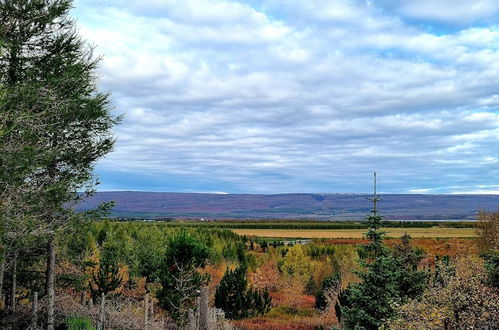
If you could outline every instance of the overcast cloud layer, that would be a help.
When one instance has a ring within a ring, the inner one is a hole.
[[[116,113],[126,114],[123,124],[116,128],[117,150],[98,163],[97,169],[102,183],[99,190],[150,190],[154,191],[258,193],[305,192],[370,192],[372,171],[379,172],[379,191],[389,193],[499,193],[499,25],[499,2],[495,0],[459,1],[450,0],[290,1],[132,0],[78,0],[73,11],[83,37],[97,46],[96,51],[104,56],[100,69],[102,89],[112,91]]]

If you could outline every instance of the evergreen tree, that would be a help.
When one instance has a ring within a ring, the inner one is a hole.
[[[227,270],[218,287],[215,294],[215,307],[220,308],[224,311],[227,318],[234,319],[241,319],[247,317],[266,314],[271,308],[271,297],[267,290],[261,292],[247,288],[247,280],[246,275],[247,269],[245,265],[241,265],[233,270]]]
[[[123,279],[119,272],[119,263],[120,259],[118,242],[112,236],[106,240],[103,245],[97,273],[93,275],[92,282],[90,286],[90,291],[94,300],[100,299],[103,293],[105,296],[116,290],[121,284]]]
[[[365,271],[356,272],[362,282],[352,284],[344,291],[340,293],[339,304],[335,308],[339,317],[346,329],[354,329],[360,327],[366,329],[377,329],[386,321],[394,316],[396,306],[404,302],[409,298],[416,297],[424,291],[426,280],[426,273],[417,270],[417,266],[422,257],[421,252],[413,249],[410,245],[410,237],[406,234],[402,239],[402,244],[396,247],[395,251],[391,252],[383,243],[385,233],[381,231],[382,223],[382,217],[378,214],[377,207],[378,197],[374,189],[373,208],[368,218],[368,231],[366,235],[369,241],[362,249],[361,253],[365,258],[360,261]]]
[[[316,297],[315,307],[316,309],[325,310],[330,302],[334,295],[338,294],[341,287],[341,273],[336,271],[333,275],[326,277],[323,281],[321,290],[316,294],[315,299]]]
[[[234,319],[240,319],[248,316],[248,309],[246,295],[247,284],[246,273],[246,267],[240,266],[233,270],[227,269],[215,293],[215,307],[220,308],[224,311],[227,318]]]
[[[175,320],[182,326],[187,319],[189,309],[195,309],[195,300],[199,295],[201,286],[206,284],[209,279],[209,274],[203,275],[197,272],[197,268],[204,267],[209,254],[208,248],[201,242],[189,234],[186,230],[182,229],[179,233],[170,239],[162,267],[160,271],[160,281],[162,288],[157,292],[157,297],[161,306],[166,309]]]
[[[393,247],[392,256],[394,259],[399,276],[398,283],[399,291],[403,304],[408,299],[415,298],[424,292],[426,287],[429,273],[425,271],[418,270],[418,266],[421,260],[424,258],[425,254],[421,249],[417,249],[412,246],[410,242],[411,238],[408,234],[404,234],[401,239],[401,244],[398,244]]]
[[[97,60],[93,57],[91,48],[77,35],[74,22],[68,15],[72,5],[72,0],[2,0],[0,4],[1,43],[0,48],[0,84],[4,86],[9,99],[1,104],[1,146],[2,162],[9,164],[20,163],[2,174],[0,192],[10,202],[1,204],[2,209],[11,207],[10,213],[17,214],[16,218],[29,217],[28,232],[24,228],[23,236],[37,233],[37,243],[44,241],[47,245],[47,274],[46,292],[48,296],[47,329],[54,329],[53,311],[54,293],[55,234],[64,228],[72,216],[71,207],[83,197],[77,191],[85,190],[90,193],[94,184],[93,163],[112,149],[113,141],[110,129],[119,121],[110,115],[109,95],[96,91],[96,72]],[[23,201],[17,198],[18,191],[23,191]],[[7,228],[15,232],[18,228],[14,226]],[[15,145],[12,141],[23,141]]]
[[[399,274],[394,259],[390,257],[383,256],[377,258],[372,262],[365,265],[367,271],[357,273],[362,282],[352,284],[348,288],[348,294],[345,298],[345,304],[341,306],[341,316],[343,325],[348,329],[353,329],[357,327],[362,327],[366,329],[377,329],[388,319],[393,315],[395,305],[401,303],[400,298],[398,284]]]

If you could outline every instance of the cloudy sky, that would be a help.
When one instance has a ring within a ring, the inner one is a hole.
[[[378,171],[380,192],[388,193],[499,193],[499,24],[499,1],[411,0],[334,0],[260,0],[239,1],[197,0],[77,0],[72,14],[77,20],[81,35],[96,46],[96,52],[103,55],[100,69],[102,90],[111,90],[116,113],[125,115],[124,121],[115,131],[117,139],[116,150],[96,164],[101,183],[99,190],[128,190],[249,193],[320,192],[370,192],[372,171]]]

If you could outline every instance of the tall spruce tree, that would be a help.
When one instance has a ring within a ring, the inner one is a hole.
[[[21,187],[30,197],[28,201],[11,203],[11,214],[30,215],[30,233],[37,235],[37,242],[45,242],[47,249],[46,291],[48,304],[47,311],[47,329],[54,329],[54,290],[55,234],[65,228],[72,217],[72,208],[83,197],[77,191],[85,190],[90,194],[95,181],[93,174],[93,162],[113,149],[113,141],[110,129],[119,121],[110,114],[109,94],[98,92],[96,85],[96,67],[98,62],[92,54],[92,50],[76,33],[74,21],[68,15],[72,5],[72,0],[1,0],[0,5],[0,21],[2,41],[0,45],[0,84],[4,86],[9,96],[7,102],[2,103],[1,148],[7,150],[6,163],[18,164],[2,175],[1,191],[12,200],[16,200],[14,194],[20,191],[11,187]]]
[[[415,297],[423,292],[426,279],[425,273],[417,270],[417,265],[423,256],[409,245],[410,237],[404,236],[402,243],[394,252],[383,244],[385,233],[381,230],[382,224],[382,217],[378,214],[377,203],[380,199],[376,194],[376,173],[374,173],[374,196],[370,199],[373,203],[373,208],[368,218],[368,231],[365,235],[369,241],[362,249],[363,258],[360,262],[365,271],[356,272],[361,282],[349,285],[347,289],[341,293],[338,299],[339,305],[335,307],[338,313],[338,317],[346,329],[378,329],[388,320],[394,316],[396,306],[411,298]]]
[[[369,241],[363,248],[364,259],[360,263],[366,271],[356,272],[362,282],[350,284],[339,300],[343,303],[340,309],[341,313],[339,315],[344,326],[348,329],[362,328],[367,329],[378,329],[382,324],[384,319],[388,318],[393,312],[393,303],[398,302],[397,277],[394,260],[388,256],[388,249],[383,243],[383,239],[385,234],[381,229],[381,225],[382,217],[378,214],[377,205],[379,198],[376,194],[376,173],[374,173],[374,194],[372,199],[370,199],[373,203],[373,208],[367,219],[368,225],[368,229],[366,236]]]

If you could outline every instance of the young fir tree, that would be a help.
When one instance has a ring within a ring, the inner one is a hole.
[[[93,300],[96,301],[101,298],[103,294],[106,296],[116,290],[121,285],[123,278],[119,273],[119,263],[120,259],[119,250],[119,242],[112,235],[103,244],[97,272],[93,275],[91,284],[90,285],[90,290]]]
[[[382,217],[378,214],[377,205],[379,198],[376,194],[376,187],[371,201],[373,202],[373,208],[368,218],[368,232],[366,233],[369,243],[363,247],[365,259],[360,263],[366,271],[357,273],[362,282],[351,284],[340,299],[343,303],[340,310],[340,315],[343,325],[348,329],[353,329],[357,327],[362,327],[366,329],[376,329],[382,324],[383,320],[391,315],[392,311],[392,304],[398,299],[396,278],[398,277],[394,270],[393,260],[387,256],[388,252],[387,248],[383,245],[383,238],[385,234],[381,229],[381,225]]]
[[[267,290],[261,292],[247,288],[247,279],[246,274],[247,270],[247,266],[243,264],[233,270],[227,270],[218,287],[215,294],[215,307],[222,309],[225,313],[225,317],[232,319],[241,319],[247,317],[266,314],[271,308],[271,298]]]
[[[316,300],[315,304],[315,308],[321,310],[325,310],[328,306],[328,305],[333,299],[335,295],[339,293],[341,286],[341,273],[337,271],[333,275],[326,277],[323,281],[322,285],[321,290],[319,290],[315,296]]]
[[[425,256],[423,250],[414,248],[411,244],[411,238],[409,234],[404,234],[401,239],[401,243],[394,246],[392,251],[392,255],[399,271],[399,278],[398,283],[399,291],[403,304],[408,299],[417,297],[423,293],[427,286],[429,272],[417,270],[420,262]]]
[[[54,329],[54,292],[55,234],[63,230],[72,217],[71,207],[82,197],[77,191],[86,190],[90,192],[95,181],[93,175],[93,165],[96,160],[110,151],[113,145],[111,128],[119,121],[110,114],[109,95],[98,92],[96,85],[96,72],[97,60],[93,57],[91,48],[77,35],[74,22],[68,15],[72,5],[72,0],[2,0],[0,4],[1,41],[0,46],[0,81],[9,96],[7,102],[2,103],[2,139],[0,147],[7,152],[7,163],[15,164],[18,160],[21,165],[12,167],[1,183],[1,193],[7,195],[7,200],[16,200],[16,194],[20,189],[9,189],[22,184],[22,191],[31,198],[27,201],[15,202],[11,211],[21,218],[28,216],[30,220],[28,230],[23,232],[24,236],[36,233],[36,242],[44,242],[47,247],[46,291],[48,304],[47,315],[47,329]],[[9,142],[22,139],[22,145],[11,147]]]
[[[373,209],[368,218],[368,232],[366,233],[369,243],[363,247],[365,259],[360,261],[365,271],[357,272],[361,282],[352,284],[344,291],[340,293],[338,300],[339,304],[335,308],[341,321],[345,328],[350,329],[362,328],[367,329],[378,329],[387,320],[393,317],[395,312],[395,306],[403,302],[409,297],[414,297],[423,292],[426,279],[424,272],[418,272],[416,267],[420,259],[414,255],[408,243],[408,237],[405,238],[401,248],[394,254],[382,243],[385,233],[381,231],[382,223],[382,217],[378,214],[377,205],[379,198],[376,194],[376,172],[374,176],[375,183],[374,196],[370,199],[373,203]]]
[[[209,279],[209,274],[203,275],[196,270],[200,267],[204,267],[209,254],[208,248],[201,242],[182,229],[179,233],[170,239],[162,267],[160,271],[160,281],[162,288],[157,292],[157,297],[161,306],[166,309],[176,322],[182,326],[187,320],[189,310],[195,308],[195,300],[199,295],[201,286],[206,285]]]

